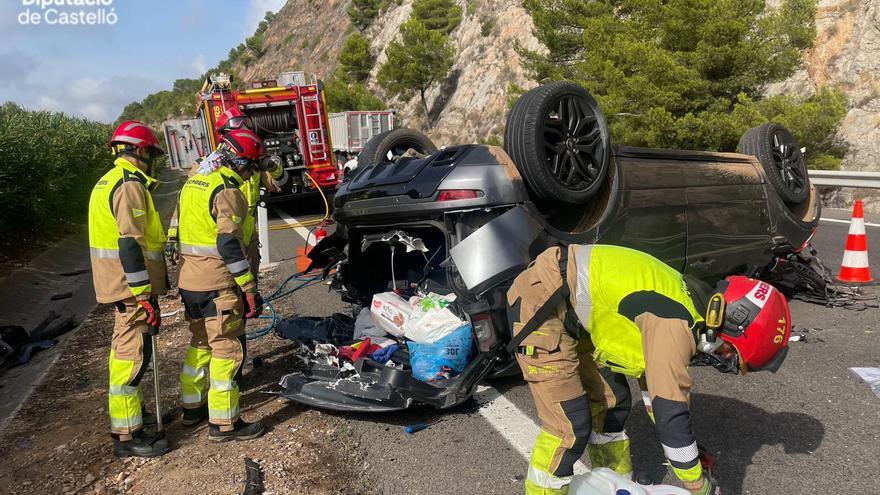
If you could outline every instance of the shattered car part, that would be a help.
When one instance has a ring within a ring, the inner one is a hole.
[[[374,242],[398,243],[403,244],[406,248],[407,253],[415,251],[428,252],[428,249],[422,240],[408,235],[402,231],[394,231],[394,232],[369,236],[365,236],[362,241],[361,249],[366,251]]]
[[[542,225],[521,206],[517,206],[491,221],[460,242],[450,250],[451,257],[468,289],[480,293],[498,283],[511,278],[525,268],[531,262],[530,247],[543,230]]]

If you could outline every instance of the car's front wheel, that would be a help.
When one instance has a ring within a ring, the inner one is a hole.
[[[808,199],[810,191],[809,179],[805,161],[800,146],[792,134],[783,125],[776,123],[767,123],[750,129],[744,133],[740,140],[738,148],[739,152],[757,157],[766,173],[768,180],[784,202],[789,205],[797,205]]]
[[[571,82],[557,82],[538,87],[524,94],[515,105],[508,116],[504,147],[523,176],[534,199],[544,203],[584,204],[589,201],[602,186],[603,181],[608,172],[610,157],[610,134],[603,114],[596,101],[583,87]]]

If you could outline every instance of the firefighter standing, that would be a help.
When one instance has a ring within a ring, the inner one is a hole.
[[[570,245],[565,255],[559,247],[547,249],[515,281],[507,295],[515,340],[520,340],[517,358],[543,423],[534,448],[526,481],[526,495],[566,495],[575,463],[587,449],[593,467],[608,467],[624,475],[631,475],[630,444],[624,429],[632,402],[626,376],[639,378],[645,402],[670,465],[685,487],[695,494],[720,494],[714,478],[701,467],[700,454],[691,426],[689,404],[692,381],[687,369],[690,364],[711,365],[724,372],[741,373],[763,370],[776,371],[785,358],[791,326],[787,300],[769,284],[736,275],[719,282],[711,299],[689,289],[681,274],[647,254],[622,247],[602,245]]]
[[[257,208],[261,199],[261,189],[265,188],[276,193],[278,189],[274,184],[273,179],[278,179],[283,170],[279,162],[268,160],[263,163],[266,169],[249,177],[241,187],[247,201],[250,214],[246,220],[248,224],[247,229],[254,232],[247,246],[247,256],[251,265],[251,270],[255,277],[258,277],[260,265],[259,238],[256,226]],[[253,121],[248,117],[236,106],[232,106],[220,115],[216,121],[218,133],[222,136],[233,131],[243,129],[254,131],[255,127]],[[258,283],[258,278],[254,281]]]
[[[261,422],[247,423],[239,417],[239,384],[246,352],[245,319],[258,316],[262,309],[262,299],[256,289],[256,282],[246,255],[253,231],[253,223],[247,221],[249,213],[246,199],[240,188],[257,171],[264,149],[262,140],[252,131],[240,129],[225,133],[217,150],[223,157],[223,166],[206,174],[196,174],[187,181],[181,190],[179,227],[181,258],[179,285],[192,338],[184,362],[180,380],[185,425],[193,426],[207,417],[210,424],[209,439],[217,441],[256,438],[264,432]]]
[[[151,193],[159,184],[152,176],[154,160],[164,153],[153,131],[142,122],[126,121],[114,131],[109,144],[116,158],[113,168],[98,181],[91,194],[89,205],[89,242],[94,286],[97,302],[114,304],[117,309],[109,359],[109,410],[114,451],[117,456],[157,456],[170,451],[167,440],[143,433],[144,419],[140,382],[153,352],[149,335],[158,331],[162,318],[156,298],[167,291],[167,279],[162,251],[165,239],[159,215],[154,206]]]

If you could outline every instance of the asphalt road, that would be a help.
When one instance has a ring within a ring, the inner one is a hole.
[[[880,443],[880,400],[847,369],[856,366],[880,366],[880,330],[877,325],[879,310],[856,311],[829,308],[793,301],[792,314],[795,326],[809,329],[807,342],[794,342],[786,362],[778,374],[758,373],[739,378],[704,368],[694,369],[693,423],[699,441],[718,455],[717,475],[726,494],[880,493],[878,450]],[[522,493],[528,463],[526,454],[537,417],[527,388],[519,379],[497,380],[481,398],[451,411],[440,412],[423,406],[401,413],[378,415],[339,415],[348,419],[369,463],[367,486],[379,493],[486,494]],[[641,404],[636,400],[627,430],[632,438],[636,470],[673,482],[664,465],[661,450]],[[843,253],[848,224],[822,221],[813,242],[822,258],[835,274]],[[323,316],[344,309],[337,296],[319,284],[296,294],[295,308],[298,313]],[[272,231],[270,245],[272,262],[283,261],[278,270],[292,270],[291,258],[304,241],[294,230]],[[880,276],[880,227],[868,226],[871,265]],[[300,219],[314,218],[315,205],[277,205],[284,216]],[[412,436],[404,433],[405,424],[437,421],[435,425]],[[848,219],[849,211],[826,210],[825,218]],[[285,223],[277,213],[270,216],[271,225]],[[867,221],[880,223],[880,217],[870,215]]]

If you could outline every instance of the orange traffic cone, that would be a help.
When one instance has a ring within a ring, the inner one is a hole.
[[[837,280],[846,283],[869,283],[873,281],[869,268],[866,233],[864,220],[863,205],[861,199],[855,202],[844,254]]]
[[[308,254],[305,247],[296,247],[296,264],[298,273],[304,273],[310,264],[312,260],[306,255]]]

